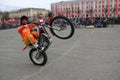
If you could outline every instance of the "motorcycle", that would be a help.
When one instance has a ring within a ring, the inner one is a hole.
[[[29,52],[29,56],[31,61],[36,65],[42,66],[46,64],[47,62],[47,56],[46,51],[49,47],[52,41],[52,39],[50,33],[54,36],[55,36],[60,39],[68,39],[73,36],[74,32],[74,30],[75,30],[73,25],[69,19],[63,16],[56,16],[56,18],[55,16],[49,24],[45,24],[49,22],[44,22],[46,21],[42,19],[38,21],[40,22],[39,25],[36,26],[36,29],[33,29],[39,33],[39,36],[40,34],[38,41],[37,39],[38,43],[38,44],[40,48],[41,49],[37,49],[32,46],[31,47],[30,45],[31,49]],[[22,50],[24,50],[28,47],[26,47]],[[49,33],[48,31],[47,29],[49,29]]]

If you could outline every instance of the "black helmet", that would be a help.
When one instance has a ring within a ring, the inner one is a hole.
[[[28,17],[26,16],[21,16],[20,21],[21,25],[22,23],[23,18],[24,19],[27,20],[28,23]]]
[[[48,12],[48,17],[49,17],[53,16],[53,12]]]

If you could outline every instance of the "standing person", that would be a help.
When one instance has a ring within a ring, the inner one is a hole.
[[[45,24],[45,21],[43,17],[43,14],[41,13],[38,18],[37,23],[41,24],[41,21],[43,23],[44,22]]]
[[[97,27],[100,28],[102,27],[102,21],[100,17],[97,22]]]
[[[0,30],[2,30],[2,21],[0,21]]]
[[[54,17],[54,16],[53,12],[49,12],[48,15],[49,19],[48,17],[48,23],[49,25],[52,21]]]
[[[112,16],[110,19],[110,23],[113,28],[114,21]]]
[[[39,34],[35,31],[30,31],[37,25],[33,24],[28,24],[28,17],[26,16],[22,16],[20,19],[21,26],[18,27],[18,31],[21,36],[23,43],[27,46],[31,45],[35,47],[35,48],[39,48],[39,44],[38,46],[36,39],[40,38],[39,37]]]
[[[103,27],[107,27],[107,19],[105,18],[103,18]]]
[[[91,24],[94,25],[95,20],[93,16],[91,19]]]

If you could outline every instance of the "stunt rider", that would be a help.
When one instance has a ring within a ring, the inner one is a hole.
[[[26,46],[30,46],[31,45],[35,47],[35,48],[39,48],[39,44],[38,46],[37,42],[38,44],[37,39],[39,38],[39,34],[35,31],[32,31],[32,29],[37,25],[33,24],[28,24],[28,17],[26,16],[22,16],[20,19],[21,26],[18,27],[18,31],[21,36],[23,42]]]

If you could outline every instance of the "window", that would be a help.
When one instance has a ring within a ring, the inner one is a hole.
[[[99,8],[101,8],[101,5],[99,5]]]
[[[109,10],[112,12],[112,9]]]
[[[120,12],[120,7],[119,10]]]
[[[108,5],[105,6],[108,7]]]
[[[91,8],[92,9],[93,9],[92,5]]]
[[[97,17],[97,13],[95,16]]]
[[[102,7],[104,8],[104,4]]]
[[[112,16],[112,14],[109,15]]]
[[[101,12],[101,10],[98,11]]]
[[[88,5],[88,2],[85,3]]]
[[[101,1],[98,2],[101,3]]]
[[[93,1],[91,1],[91,4],[93,4]]]

